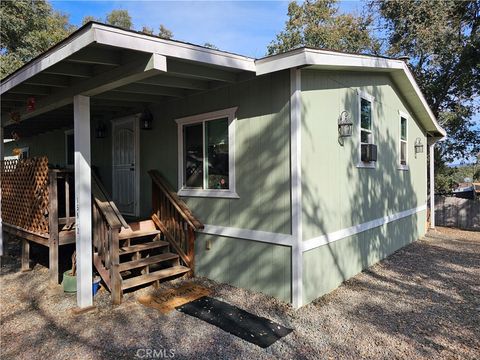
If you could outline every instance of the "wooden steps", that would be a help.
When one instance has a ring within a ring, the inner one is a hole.
[[[154,229],[155,230],[141,230],[129,232],[122,233],[122,231],[119,235],[119,240],[131,239],[156,235],[162,233],[158,230]]]
[[[139,244],[130,246],[126,246],[119,249],[119,253],[120,255],[124,255],[153,249],[166,247],[170,246],[168,242],[157,240],[159,241],[153,241]]]
[[[131,261],[125,262],[119,264],[119,272],[121,272],[138,268],[143,267],[150,265],[159,264],[167,261],[176,260],[178,261],[179,256],[175,254],[171,253],[163,253],[163,254],[152,256]]]
[[[153,272],[139,276],[128,279],[122,281],[121,289],[123,290],[138,286],[171,277],[185,274],[191,270],[187,267],[179,265]]]
[[[156,227],[152,220],[145,220],[136,222],[129,223],[129,228],[120,230],[119,237],[120,240],[137,238],[160,234],[160,231]]]

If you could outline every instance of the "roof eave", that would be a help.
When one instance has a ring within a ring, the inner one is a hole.
[[[334,69],[343,69],[361,71],[381,71],[400,74],[406,79],[418,102],[417,109],[424,114],[424,118],[428,119],[429,124],[424,125],[429,135],[441,138],[446,136],[446,132],[438,123],[413,76],[413,75],[404,61],[396,59],[391,59],[365,55],[349,54],[326,50],[322,50],[306,48],[300,48],[287,53],[276,55],[261,59],[256,61],[256,75],[262,75],[291,68],[295,68],[313,66],[317,68]]]

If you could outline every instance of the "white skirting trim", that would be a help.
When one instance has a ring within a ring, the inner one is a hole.
[[[308,240],[303,243],[302,248],[303,252],[311,250],[316,248],[342,239],[383,225],[414,214],[418,212],[426,210],[427,206],[426,204],[418,207],[380,218],[333,232],[317,237]]]
[[[270,243],[278,245],[292,246],[293,239],[292,235],[252,230],[212,225],[204,225],[204,229],[197,231],[200,233],[211,235],[215,235],[220,236],[237,238]]]
[[[302,245],[302,252],[308,251],[320,246],[340,240],[349,236],[357,234],[383,225],[414,214],[418,212],[426,210],[427,206],[425,204],[418,207],[356,225],[307,240]],[[213,225],[205,225],[203,229],[197,232],[209,235],[213,235],[225,237],[229,237],[262,242],[285,246],[294,246],[294,238],[292,235],[245,229],[219,226]]]

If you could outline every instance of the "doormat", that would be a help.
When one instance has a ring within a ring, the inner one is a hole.
[[[138,301],[143,305],[154,308],[165,314],[170,312],[177,307],[195,300],[202,297],[210,295],[210,290],[195,284],[184,284],[179,287],[166,290],[155,295],[149,295],[139,296]]]
[[[237,307],[216,299],[209,297],[203,297],[176,308],[184,313],[198,318],[218,327],[223,330],[254,344],[264,348],[269,346],[294,330],[284,327],[266,318],[257,316],[250,313]]]

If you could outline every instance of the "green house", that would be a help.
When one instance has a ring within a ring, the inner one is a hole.
[[[183,242],[189,221],[197,220],[202,226],[193,226],[194,250],[188,259],[195,275],[262,292],[299,307],[335,289],[347,279],[425,234],[427,223],[427,148],[445,135],[428,106],[404,60],[304,48],[278,55],[256,59],[90,22],[61,42],[1,81],[2,124],[5,157],[47,157],[51,168],[72,169],[75,189],[74,208],[78,274],[78,306],[91,306],[92,257],[98,254],[93,204],[102,204],[95,198],[91,173],[95,173],[118,212],[128,222],[146,220],[157,210],[161,224],[155,223],[158,232],[171,231],[163,240]],[[157,203],[171,201],[173,212],[188,213],[178,228],[168,228],[168,214],[161,218]],[[156,189],[149,172],[164,180]],[[142,265],[142,254],[139,250],[135,265]]]

